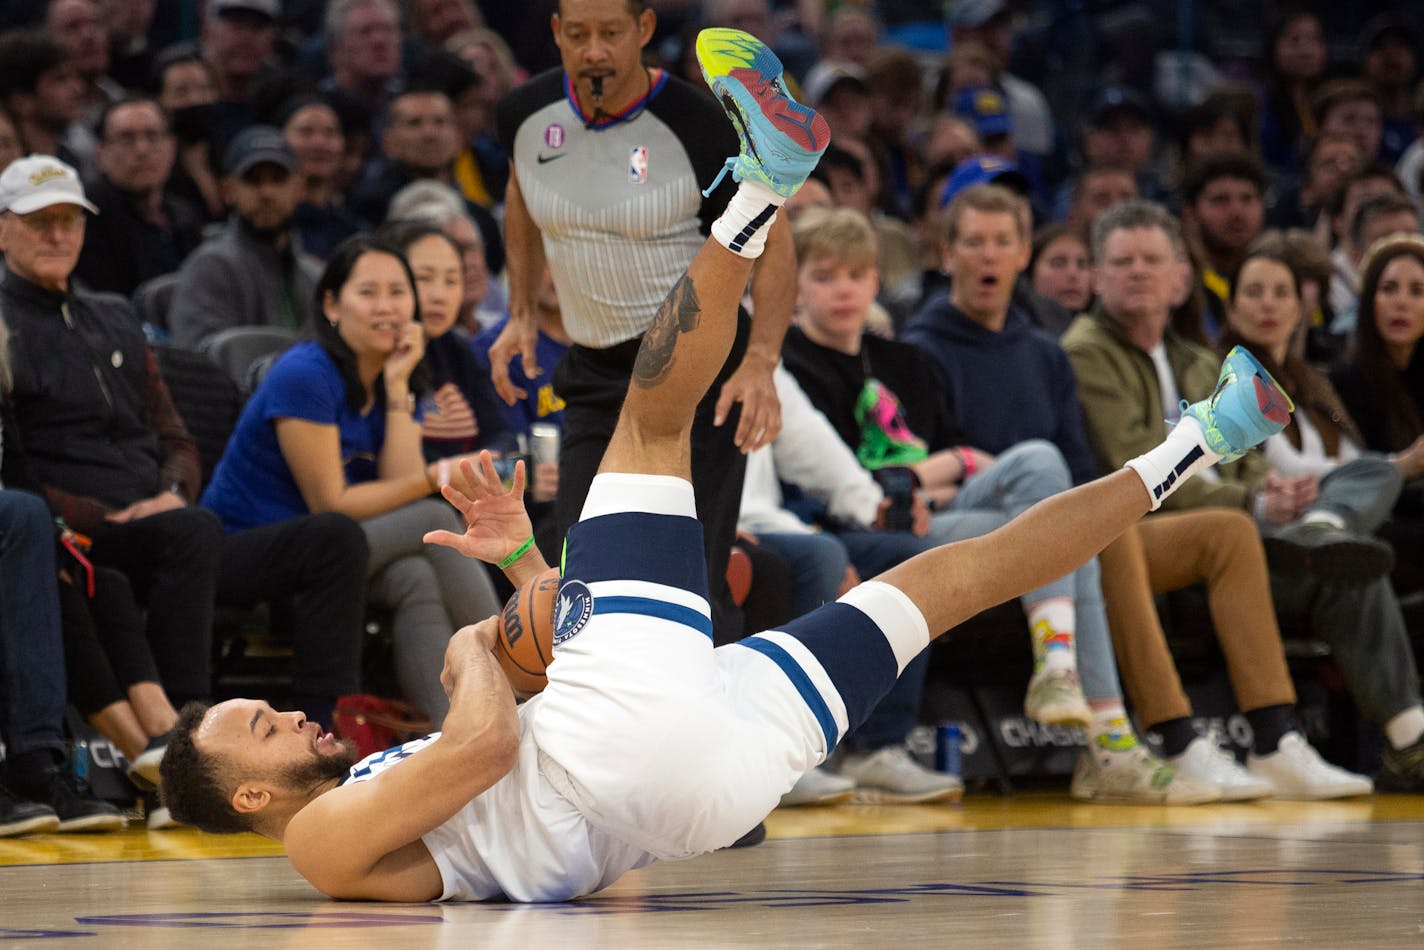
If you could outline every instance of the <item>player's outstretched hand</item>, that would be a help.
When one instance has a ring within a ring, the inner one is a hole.
[[[476,466],[470,458],[463,458],[451,476],[450,483],[442,488],[442,495],[462,514],[466,527],[463,534],[442,530],[429,532],[422,538],[425,542],[450,547],[469,557],[496,564],[515,551],[532,535],[532,525],[524,506],[525,470],[523,460],[516,463],[512,484],[507,490],[494,468],[491,453],[482,451]]]

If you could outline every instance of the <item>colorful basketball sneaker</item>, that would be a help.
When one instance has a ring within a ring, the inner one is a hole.
[[[735,181],[757,181],[785,198],[793,195],[813,169],[830,140],[829,128],[822,117],[810,108],[799,103],[787,93],[782,80],[783,67],[779,59],[765,44],[745,32],[724,28],[713,28],[700,31],[696,43],[697,57],[705,79],[733,123],[740,140],[741,152],[727,162],[704,194],[710,194],[729,170]]]
[[[1235,346],[1228,354],[1223,364],[1216,388],[1209,398],[1189,405],[1184,399],[1181,404],[1182,415],[1194,418],[1201,424],[1209,448],[1225,461],[1234,461],[1275,433],[1280,432],[1289,422],[1293,402],[1256,358],[1242,346]]]

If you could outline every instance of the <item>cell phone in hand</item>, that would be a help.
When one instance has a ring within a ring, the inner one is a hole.
[[[890,503],[884,517],[884,529],[894,531],[910,531],[913,526],[913,506],[918,481],[912,469],[901,466],[889,466],[875,471],[874,476]]]

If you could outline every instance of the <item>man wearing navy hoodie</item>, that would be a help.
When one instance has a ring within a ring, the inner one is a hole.
[[[905,328],[900,338],[924,351],[936,366],[951,413],[965,432],[967,443],[996,454],[1027,439],[1047,439],[1059,448],[1077,485],[1098,477],[1098,467],[1086,437],[1072,369],[1058,342],[1012,302],[1015,280],[1027,264],[1030,244],[1021,212],[1022,198],[1000,184],[987,184],[968,187],[953,198],[944,211],[944,269],[953,279],[948,293],[927,303]]]

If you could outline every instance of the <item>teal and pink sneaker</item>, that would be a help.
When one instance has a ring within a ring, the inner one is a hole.
[[[1208,447],[1225,461],[1234,461],[1275,433],[1280,432],[1289,422],[1294,403],[1269,373],[1250,352],[1236,345],[1228,354],[1223,364],[1216,388],[1209,398],[1189,405],[1184,399],[1181,404],[1182,415],[1197,419],[1204,431]]]
[[[789,96],[782,81],[783,67],[777,56],[762,42],[742,31],[724,28],[713,28],[700,31],[696,43],[697,57],[705,79],[730,118],[741,142],[740,154],[729,160],[705,193],[710,193],[730,169],[735,181],[756,181],[785,198],[794,194],[814,168],[830,140],[830,129],[818,113]]]

